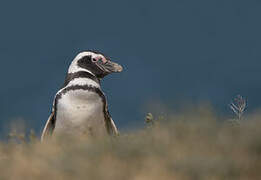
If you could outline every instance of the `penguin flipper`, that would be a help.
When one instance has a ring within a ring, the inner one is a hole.
[[[119,133],[115,124],[113,120],[111,119],[113,118],[110,118],[111,128],[112,134],[118,136],[119,134]]]
[[[46,123],[41,136],[41,141],[44,141],[46,138],[51,136],[55,126],[55,118],[54,113],[55,115],[54,110],[49,117]]]

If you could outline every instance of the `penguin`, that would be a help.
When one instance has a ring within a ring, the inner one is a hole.
[[[112,61],[103,54],[96,51],[85,51],[78,54],[71,63],[68,70],[63,87],[55,95],[51,114],[46,123],[42,132],[41,141],[43,141],[49,137],[55,135],[63,134],[72,135],[93,134],[98,136],[113,135],[118,135],[118,130],[108,111],[108,104],[105,95],[102,90],[100,82],[102,78],[114,72],[120,72],[123,70],[122,66]]]

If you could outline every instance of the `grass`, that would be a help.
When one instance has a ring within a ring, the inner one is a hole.
[[[0,143],[0,179],[28,180],[33,179],[50,179],[65,180],[69,179],[112,180],[173,180],[177,179],[188,180],[218,180],[222,179],[233,180],[259,179],[261,175],[261,125],[260,114],[256,113],[245,117],[239,126],[233,126],[227,121],[219,118],[208,108],[204,107],[200,107],[194,110],[172,115],[168,117],[154,117],[149,113],[145,120],[148,124],[147,128],[131,132],[127,134],[123,133],[118,137],[114,138],[96,138],[78,137],[56,138],[44,143],[40,143],[38,139],[33,138],[29,141],[25,142],[19,138],[14,141],[5,142]]]

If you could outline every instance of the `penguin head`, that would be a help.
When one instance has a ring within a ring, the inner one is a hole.
[[[94,51],[86,51],[78,54],[72,62],[69,68],[68,73],[74,73],[80,71],[85,71],[89,72],[94,75],[98,78],[102,78],[107,75],[114,72],[120,72],[123,70],[122,66],[116,63],[111,61],[110,59],[106,57],[102,54]]]

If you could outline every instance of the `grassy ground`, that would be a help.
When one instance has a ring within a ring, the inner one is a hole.
[[[203,108],[193,112],[187,112],[156,120],[151,117],[147,118],[148,128],[126,134],[122,133],[120,137],[103,139],[82,137],[77,139],[72,137],[70,138],[56,139],[45,143],[41,143],[37,140],[32,140],[26,143],[19,143],[15,142],[1,143],[0,148],[0,180],[8,179],[21,180],[40,179],[49,180],[53,179],[62,180],[81,179],[100,180],[104,179],[109,180],[173,180],[177,179],[188,180],[214,180],[218,179],[237,180],[251,180],[260,179],[261,175],[261,122],[259,114],[254,114],[248,117],[245,117],[239,125],[233,125],[225,119],[221,124],[219,119],[210,111]]]

